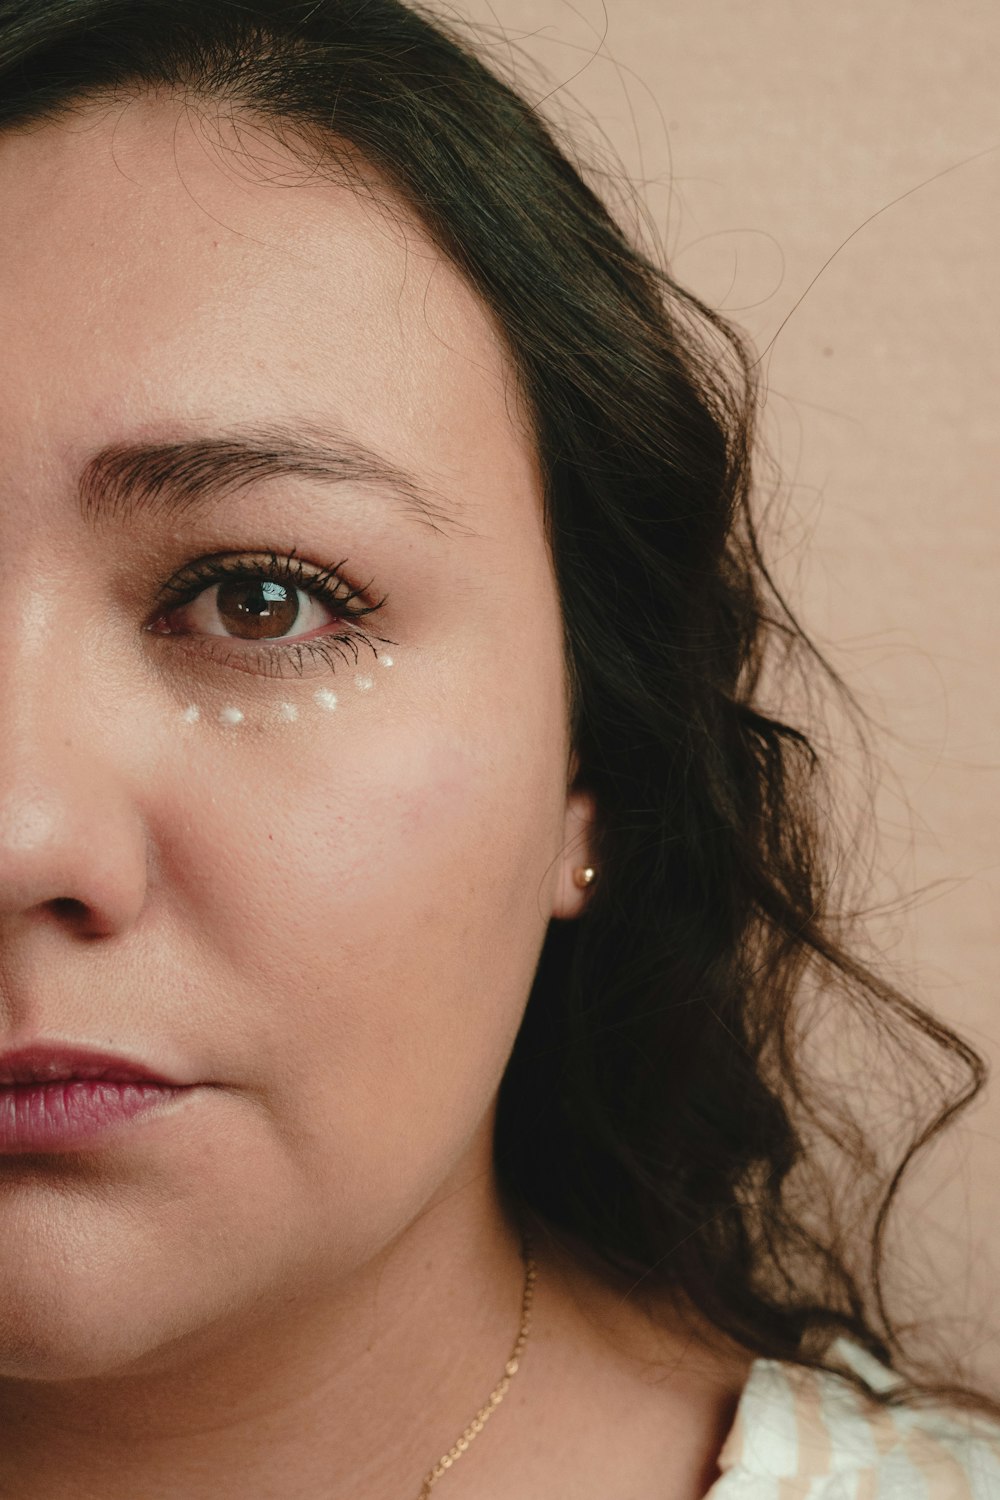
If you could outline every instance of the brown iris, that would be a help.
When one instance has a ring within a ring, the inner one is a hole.
[[[283,635],[294,625],[299,613],[296,590],[269,580],[244,580],[223,581],[217,586],[216,605],[220,617],[243,638],[256,639]]]

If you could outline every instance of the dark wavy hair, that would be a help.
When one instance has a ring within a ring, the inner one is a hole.
[[[677,283],[616,219],[558,135],[459,26],[398,0],[0,0],[0,129],[27,129],[82,108],[168,88],[193,105],[245,110],[318,165],[368,191],[365,162],[389,182],[483,299],[503,333],[530,411],[544,480],[545,519],[560,592],[579,783],[596,797],[598,878],[582,918],[550,923],[523,1022],[500,1088],[494,1153],[501,1189],[513,1210],[654,1310],[670,1301],[699,1317],[721,1346],[837,1373],[867,1389],[832,1353],[838,1333],[856,1340],[904,1377],[881,1404],[950,1402],[1000,1418],[1000,1404],[979,1390],[915,1374],[884,1300],[881,1277],[887,1216],[906,1165],[982,1089],[987,1065],[969,1045],[891,983],[847,941],[854,917],[832,901],[836,810],[814,739],[764,708],[763,671],[773,660],[777,685],[826,677],[853,714],[862,710],[802,628],[768,573],[754,519],[758,369],[744,335]],[[803,1063],[800,1031],[829,991],[838,1036],[850,1021],[898,1047],[912,1070],[920,1045],[935,1048],[928,1076],[939,1083],[946,1062],[963,1076],[892,1167],[879,1175],[878,1154],[836,1080],[825,1088]],[[845,1152],[847,1178],[878,1184],[860,1205],[820,1157]],[[851,1268],[861,1239],[866,1264]]]

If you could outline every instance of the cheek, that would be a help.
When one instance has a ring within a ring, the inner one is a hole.
[[[243,788],[232,779],[188,826],[186,868],[214,860],[215,882],[189,888],[190,912],[182,920],[199,926],[198,966],[214,971],[212,1033],[226,1041],[225,1071],[263,1098],[281,1149],[331,1214],[355,1215],[364,1224],[427,1195],[478,1127],[499,1083],[518,1025],[544,927],[538,919],[537,875],[525,873],[526,845],[545,843],[521,796],[522,837],[513,832],[505,769],[447,737],[414,729],[384,734],[361,755],[340,754],[333,769],[300,754],[267,787]],[[534,866],[541,871],[552,855],[542,847]]]
[[[199,779],[190,773],[176,790],[177,805],[162,812],[166,889],[187,909],[177,916],[217,968],[215,990],[260,997],[242,1011],[241,1024],[272,1027],[277,1012],[294,1014],[297,1033],[283,1044],[310,1046],[322,1033],[334,1004],[344,1022],[353,1012],[361,1026],[408,1016],[430,1029],[455,1023],[456,1006],[467,1015],[466,998],[473,976],[488,1008],[506,982],[519,992],[544,931],[537,891],[553,852],[543,767],[514,757],[498,760],[493,738],[465,746],[447,726],[392,725],[361,745],[346,739],[333,755],[327,737],[295,728],[233,761],[231,747],[215,747]]]

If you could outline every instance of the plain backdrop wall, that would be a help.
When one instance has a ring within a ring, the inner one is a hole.
[[[456,0],[441,11],[476,23],[502,59],[504,35],[519,48],[505,57],[526,92],[614,174],[613,149],[635,181],[675,277],[736,321],[757,343],[769,393],[764,435],[784,474],[786,506],[776,577],[805,626],[884,728],[874,739],[882,780],[876,804],[878,848],[861,856],[874,868],[873,899],[896,903],[869,923],[870,936],[898,982],[1000,1067],[1000,503],[998,499],[1000,346],[1000,8],[990,0],[602,0]],[[899,1202],[887,1287],[893,1312],[919,1321],[913,1345],[943,1348],[960,1360],[960,1372],[1000,1396],[1000,1085],[994,1083],[914,1168]],[[852,751],[833,736],[842,756],[844,804],[852,799]]]

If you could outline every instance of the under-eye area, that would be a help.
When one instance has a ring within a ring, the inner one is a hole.
[[[298,722],[303,716],[303,704],[282,702],[275,709],[267,706],[240,707],[229,703],[217,709],[216,718],[219,723],[232,726],[247,723],[258,725],[269,722],[290,723]],[[327,688],[319,688],[312,693],[312,702],[319,711],[329,713],[336,709],[340,700],[338,694]],[[180,712],[181,723],[192,724],[202,722],[209,716],[198,704],[188,704]],[[351,686],[359,692],[368,693],[375,687],[375,677],[359,674],[354,679]],[[390,658],[384,665],[394,665]]]

